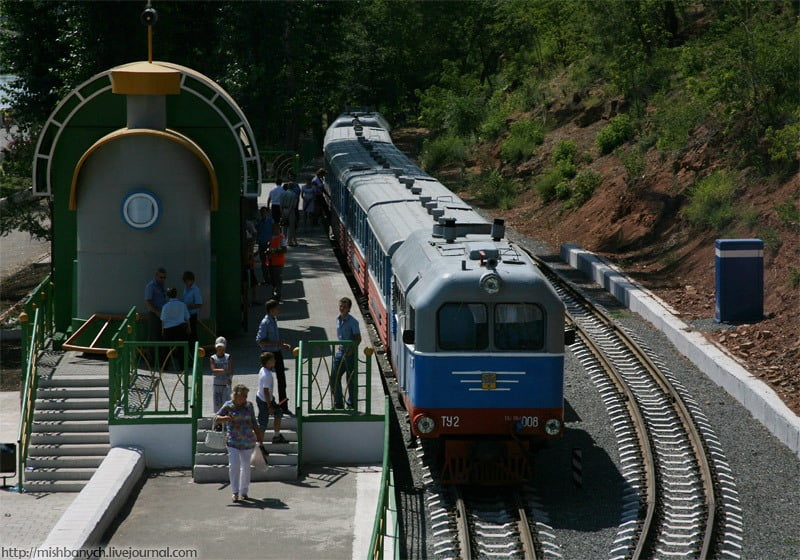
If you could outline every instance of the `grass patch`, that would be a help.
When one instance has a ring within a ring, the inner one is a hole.
[[[505,210],[513,208],[517,193],[517,187],[511,179],[503,176],[498,170],[494,169],[488,172],[484,171],[475,180],[473,189],[482,204],[489,206],[494,206]]]
[[[463,165],[467,158],[467,146],[465,140],[455,135],[449,134],[432,139],[426,139],[423,143],[421,160],[424,168],[429,171],[437,169],[447,165]]]
[[[509,135],[502,143],[500,152],[503,159],[510,162],[515,162],[530,158],[535,152],[536,146],[541,145],[544,139],[544,130],[541,124],[537,122],[528,120],[521,120],[512,124],[510,128]]]
[[[737,190],[733,175],[724,171],[716,171],[707,177],[698,181],[690,191],[688,203],[684,210],[684,216],[695,227],[701,229],[710,228],[720,230],[729,224],[735,217],[735,210],[734,203]]]
[[[606,154],[610,153],[616,148],[629,140],[633,137],[635,130],[634,120],[629,114],[620,114],[610,120],[609,124],[605,127],[597,134],[596,143],[602,154]]]

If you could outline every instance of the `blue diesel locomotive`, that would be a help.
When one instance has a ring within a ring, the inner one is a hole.
[[[472,481],[496,484],[530,477],[530,453],[545,440],[561,436],[563,428],[564,306],[555,291],[527,254],[505,238],[503,220],[487,221],[455,194],[419,168],[393,144],[385,118],[376,112],[350,112],[342,115],[328,128],[323,145],[327,171],[326,194],[330,201],[333,233],[353,272],[393,366],[414,436],[442,441],[442,481],[458,483]]]

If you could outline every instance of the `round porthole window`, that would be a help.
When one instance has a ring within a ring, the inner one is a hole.
[[[160,202],[157,196],[152,192],[145,190],[138,190],[130,193],[124,198],[121,209],[123,220],[131,227],[138,230],[147,229],[155,225],[160,216]]]

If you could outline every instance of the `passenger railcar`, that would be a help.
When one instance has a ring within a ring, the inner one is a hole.
[[[326,186],[334,234],[365,297],[382,341],[389,354],[414,435],[424,438],[438,438],[444,445],[443,478],[448,481],[504,482],[530,476],[529,452],[542,441],[562,435],[563,426],[564,306],[531,258],[506,239],[502,219],[489,223],[464,201],[418,167],[392,144],[387,123],[378,113],[343,113],[327,131],[323,147],[328,172]]]

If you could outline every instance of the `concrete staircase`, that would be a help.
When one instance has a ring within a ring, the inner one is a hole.
[[[37,393],[31,438],[25,469],[25,490],[31,492],[80,492],[110,450],[108,427],[108,382],[106,377],[69,377],[40,379]]]
[[[282,420],[281,433],[288,442],[283,444],[274,444],[270,442],[273,435],[273,421],[271,417],[265,436],[265,446],[269,453],[269,466],[266,470],[251,467],[251,481],[277,481],[298,480],[298,456],[297,419],[284,416]],[[209,448],[205,444],[206,433],[211,427],[211,418],[200,418],[198,422],[194,475],[194,482],[225,482],[229,481],[227,452]]]

